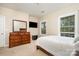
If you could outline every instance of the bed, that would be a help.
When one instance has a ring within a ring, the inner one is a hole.
[[[45,52],[50,54],[48,55],[61,56],[70,56],[73,50],[74,40],[74,38],[65,37],[55,36],[44,36],[46,37],[41,37],[37,39],[37,50],[39,48],[43,50]]]

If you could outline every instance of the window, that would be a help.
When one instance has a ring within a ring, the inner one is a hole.
[[[75,33],[75,15],[73,15],[69,16],[60,18],[60,35],[63,36],[70,37],[74,37],[75,35],[74,31]]]
[[[41,25],[41,32],[42,34],[46,34],[46,22],[42,22]]]
[[[41,35],[45,35],[46,33],[46,21],[44,20],[43,19],[40,23],[40,33]]]

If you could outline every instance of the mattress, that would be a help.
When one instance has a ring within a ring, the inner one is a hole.
[[[74,43],[73,45],[74,39],[74,38],[65,37],[55,36],[47,36],[45,37],[41,37],[37,39],[37,45],[41,47],[50,53],[56,56],[70,56],[73,50],[73,47]]]

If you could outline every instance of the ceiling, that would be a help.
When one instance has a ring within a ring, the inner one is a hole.
[[[60,9],[66,6],[71,5],[71,3],[0,3],[1,8],[2,7],[5,7],[17,10],[25,12],[31,14],[29,15],[37,16],[41,16],[47,14],[51,12],[55,12],[55,11]]]

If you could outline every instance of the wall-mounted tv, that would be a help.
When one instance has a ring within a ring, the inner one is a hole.
[[[36,28],[37,28],[37,22],[29,22],[29,27]]]

